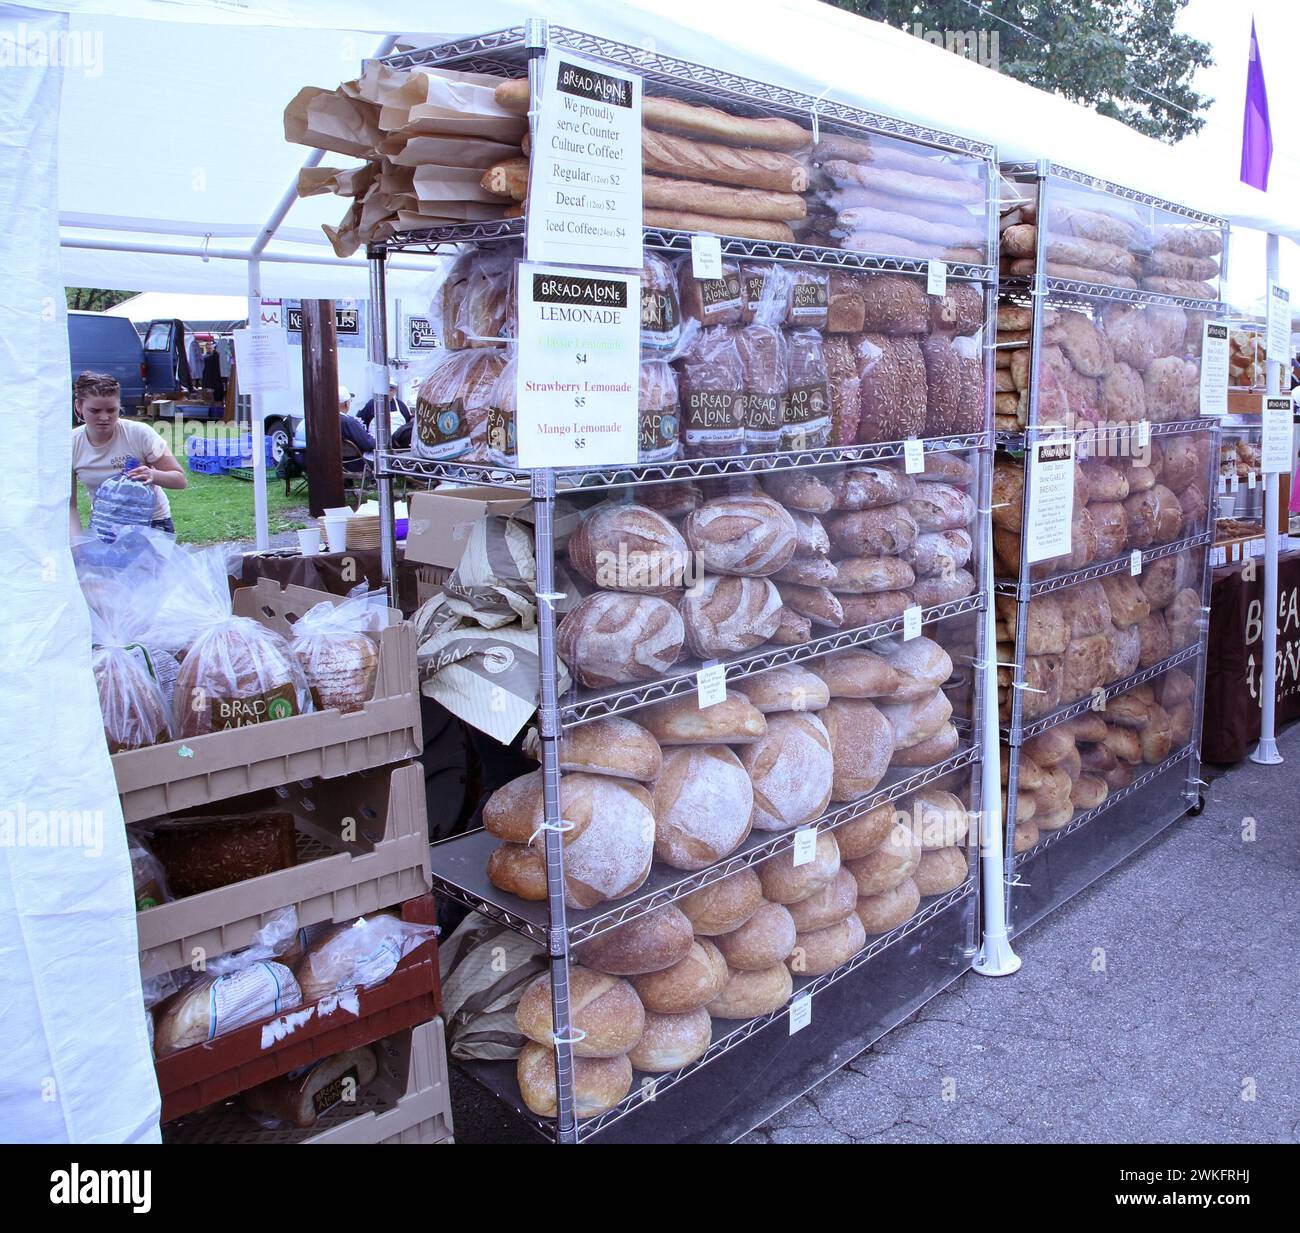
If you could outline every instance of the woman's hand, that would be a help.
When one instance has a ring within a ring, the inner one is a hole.
[[[151,485],[157,483],[157,473],[153,467],[146,465],[141,465],[128,472],[127,477],[134,481],[149,484]]]

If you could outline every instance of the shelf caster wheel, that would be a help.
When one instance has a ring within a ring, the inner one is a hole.
[[[1187,816],[1192,817],[1196,817],[1201,815],[1205,809],[1206,803],[1204,795],[1198,793],[1196,803],[1188,808]]]

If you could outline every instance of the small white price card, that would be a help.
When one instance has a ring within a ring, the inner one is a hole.
[[[795,832],[793,848],[793,865],[797,867],[810,863],[816,858],[817,830],[812,827],[805,827]]]
[[[692,275],[698,280],[719,280],[723,278],[721,244],[719,236],[704,234],[691,234]]]
[[[1261,472],[1267,474],[1291,473],[1294,464],[1293,449],[1293,403],[1289,395],[1266,397],[1262,398],[1261,427]]]
[[[1130,559],[1130,571],[1132,576],[1139,576],[1142,571],[1142,553],[1140,549],[1134,549],[1131,554]]]
[[[1289,290],[1276,283],[1270,283],[1267,304],[1266,351],[1268,361],[1290,365],[1291,310]]]
[[[727,697],[725,664],[712,664],[697,671],[697,692],[699,709],[703,709],[725,701]]]
[[[1200,410],[1202,415],[1215,415],[1222,416],[1227,414],[1227,396],[1229,381],[1229,327],[1224,323],[1206,320],[1203,325],[1202,353],[1200,383]]]
[[[903,615],[903,637],[905,641],[913,639],[921,635],[921,609],[919,605],[912,604],[905,608]]]
[[[916,438],[909,438],[904,441],[904,451],[905,473],[910,474],[924,473],[925,468],[925,460],[922,442]]]
[[[1146,448],[1150,442],[1150,424],[1148,420],[1143,419],[1138,421],[1137,430],[1137,444],[1139,448]]]
[[[932,259],[928,262],[927,273],[927,294],[934,296],[946,296],[947,265],[945,261]]]
[[[1235,494],[1239,491],[1240,483],[1239,475],[1234,474],[1229,477],[1229,489],[1230,493]]]
[[[793,1035],[811,1024],[812,1012],[812,1000],[810,994],[805,993],[799,995],[791,1002],[789,1012],[789,1035]]]
[[[1218,492],[1225,495],[1228,491],[1228,480],[1226,475],[1221,474],[1218,478]]]
[[[1247,485],[1249,490],[1255,490],[1256,486],[1256,473],[1252,471],[1247,474]]]

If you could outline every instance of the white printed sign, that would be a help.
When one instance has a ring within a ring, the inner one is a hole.
[[[905,474],[919,474],[924,472],[925,468],[924,449],[921,441],[916,438],[908,438],[903,442],[904,450]]]
[[[793,848],[793,866],[798,867],[810,863],[815,859],[817,843],[817,832],[815,827],[805,827],[795,832]]]
[[[697,673],[697,695],[699,708],[703,709],[725,701],[727,696],[726,683],[726,665],[716,664],[700,669]]]
[[[1293,466],[1293,403],[1289,395],[1269,397],[1262,397],[1261,472],[1267,474],[1291,473]]]
[[[534,261],[640,270],[642,266],[642,98],[640,77],[581,59],[562,49],[553,49],[546,55],[542,95],[532,151],[527,207],[527,258]]]
[[[809,1026],[812,1016],[812,1000],[810,994],[805,993],[799,995],[791,1002],[789,1010],[789,1032],[791,1036]]]
[[[691,238],[692,276],[698,280],[721,280],[723,276],[721,242],[719,236],[704,234],[693,234]]]
[[[254,328],[233,331],[238,385],[241,393],[251,394],[280,391],[288,388],[287,340],[283,330],[275,328]]]
[[[928,262],[927,271],[927,295],[942,297],[946,294],[947,266],[945,261],[932,259]]]
[[[1289,290],[1278,284],[1270,282],[1267,305],[1266,356],[1268,360],[1290,366],[1291,311]]]
[[[640,277],[635,275],[589,272],[521,263],[519,270],[518,358],[516,391],[518,456],[521,469],[636,463],[638,456]]]
[[[1072,548],[1075,452],[1075,440],[1071,438],[1033,442],[1027,452],[1029,495],[1027,522],[1027,559],[1031,563],[1069,554]]]
[[[1202,415],[1222,416],[1227,414],[1227,396],[1229,381],[1229,326],[1225,323],[1206,320],[1203,325],[1202,353],[1200,381],[1200,411]]]

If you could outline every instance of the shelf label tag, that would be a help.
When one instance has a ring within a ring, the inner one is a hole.
[[[797,867],[810,863],[816,858],[817,830],[813,827],[805,827],[795,832],[793,848],[793,866]]]
[[[1200,380],[1200,411],[1201,415],[1224,416],[1228,412],[1227,397],[1229,382],[1229,326],[1225,323],[1208,320],[1203,323],[1202,354]]]
[[[920,605],[912,604],[905,608],[903,615],[903,637],[905,641],[913,639],[920,636],[922,624]]]
[[[1135,549],[1131,552],[1130,561],[1130,574],[1135,577],[1140,575],[1142,571],[1142,553],[1140,549]]]
[[[1293,451],[1293,404],[1289,395],[1271,397],[1266,395],[1262,399],[1261,426],[1261,472],[1267,474],[1291,473],[1294,464]]]
[[[1226,494],[1228,491],[1228,477],[1224,474],[1220,474],[1218,478],[1218,490],[1220,494]]]
[[[1256,486],[1256,474],[1253,470],[1247,473],[1247,485],[1249,490],[1255,490]]]
[[[725,664],[712,664],[701,669],[696,673],[698,704],[699,708],[703,709],[725,701],[727,694]]]
[[[916,438],[908,438],[903,442],[904,450],[905,474],[916,474],[923,473],[925,469],[924,449],[921,441]]]
[[[639,443],[640,276],[521,263],[518,267],[518,352],[515,423],[503,413],[498,424],[489,414],[488,445],[507,454],[513,429],[519,468],[620,465],[636,463]]]
[[[803,993],[792,999],[789,1010],[789,1035],[793,1035],[810,1025],[812,1016],[812,1001],[811,994]]]
[[[698,280],[719,280],[723,278],[721,243],[719,236],[706,234],[691,234],[692,275]]]
[[[1235,494],[1239,491],[1240,484],[1240,480],[1238,475],[1234,473],[1229,478],[1228,484],[1230,493]]]
[[[542,90],[533,143],[536,153],[529,179],[526,216],[526,258],[531,261],[641,271],[644,260],[642,248],[642,84],[639,75],[582,59],[563,49],[552,48],[545,58]]]
[[[1069,554],[1072,550],[1075,456],[1076,442],[1072,437],[1032,442],[1027,456],[1029,493],[1027,521],[1027,559],[1031,563]]]
[[[1289,290],[1276,283],[1269,282],[1268,291],[1266,337],[1266,360],[1289,366],[1290,361],[1291,311]],[[1289,373],[1284,372],[1284,379],[1289,377]]]
[[[1149,421],[1145,419],[1140,419],[1137,425],[1137,444],[1139,448],[1145,448],[1149,446],[1150,440],[1150,425]]]
[[[927,294],[941,297],[946,295],[947,265],[945,261],[934,259],[928,261],[927,272]]]

